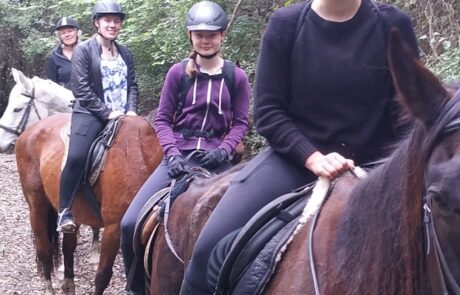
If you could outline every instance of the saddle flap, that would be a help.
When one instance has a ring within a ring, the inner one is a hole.
[[[218,294],[222,293],[224,294],[235,285],[246,268],[255,258],[264,247],[269,240],[288,223],[300,216],[312,191],[312,187],[308,187],[279,197],[264,207],[243,227],[234,241],[231,248],[222,265],[217,282],[210,281],[211,286],[215,286]]]

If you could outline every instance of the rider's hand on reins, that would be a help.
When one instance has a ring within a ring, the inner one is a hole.
[[[310,170],[319,177],[334,178],[351,169],[355,167],[353,160],[344,158],[343,156],[335,152],[331,153],[325,155],[318,151],[316,151],[307,159],[305,163],[305,167]]]
[[[212,169],[214,169],[220,166],[228,157],[227,153],[224,149],[220,148],[216,148],[216,149],[208,151],[204,151],[203,155],[199,161],[200,165],[205,168]]]
[[[177,178],[187,173],[186,168],[184,164],[184,158],[180,155],[173,155],[168,158],[168,175],[172,178]]]

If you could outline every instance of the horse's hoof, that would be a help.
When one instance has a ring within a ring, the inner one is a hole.
[[[92,269],[95,270],[97,270],[98,265],[100,256],[100,242],[98,241],[95,242],[94,241],[91,247],[91,255],[89,260],[89,264],[90,264]]]
[[[57,276],[59,280],[64,280],[64,264],[61,264],[58,269],[57,272]]]
[[[47,280],[49,281],[45,281],[44,294],[47,295],[53,295],[55,294],[53,289],[51,280]]]
[[[74,279],[69,278],[65,278],[61,287],[62,290],[64,294],[69,295],[75,295],[75,284]]]

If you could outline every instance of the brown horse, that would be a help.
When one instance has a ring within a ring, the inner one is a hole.
[[[389,60],[392,75],[402,103],[414,121],[413,129],[386,161],[371,172],[367,178],[360,180],[348,173],[337,181],[334,189],[320,212],[312,238],[312,248],[308,248],[311,223],[310,219],[296,234],[263,292],[269,294],[444,294],[460,294],[460,227],[454,225],[460,222],[460,108],[460,92],[453,96],[410,52],[397,32],[392,31],[389,46]],[[190,259],[197,236],[213,208],[227,188],[232,173],[194,185],[176,201],[171,210],[168,227],[176,252],[185,263]],[[151,294],[177,294],[186,268],[172,253],[167,245],[163,231],[158,233],[152,258]],[[310,252],[313,258],[310,262]]]
[[[200,232],[206,221],[227,189],[232,178],[242,169],[244,164],[241,164],[224,173],[207,179],[198,179],[191,183],[187,191],[182,194],[173,204],[170,211],[170,215],[167,223],[168,231],[171,235],[173,247],[181,259],[187,262],[190,260],[195,242]],[[164,224],[161,224],[154,243],[150,269],[151,275],[150,294],[159,294],[163,295],[179,293],[180,287],[186,267],[172,252],[167,243],[164,230]]]
[[[356,184],[350,194],[344,194],[340,191],[334,191],[322,209],[313,235],[312,262],[309,257],[308,236],[308,226],[304,227],[289,246],[285,255],[266,290],[267,294],[289,293],[296,294],[460,294],[460,227],[454,225],[460,222],[460,100],[460,90],[454,96],[420,62],[413,57],[396,32],[392,31],[389,45],[389,58],[392,74],[403,104],[414,121],[414,128],[405,140],[401,141],[389,159],[370,173],[368,177]],[[343,188],[350,184],[338,182],[338,186]]]
[[[161,161],[163,153],[155,132],[147,120],[141,117],[124,117],[118,135],[108,153],[104,169],[94,187],[101,209],[102,219],[94,215],[83,200],[80,194],[77,195],[72,209],[77,223],[89,225],[93,227],[104,227],[104,233],[102,238],[100,259],[95,281],[95,294],[102,294],[108,285],[112,275],[112,269],[120,244],[120,222],[123,215],[135,194],[142,184]],[[45,279],[45,293],[52,294],[51,274],[56,261],[59,237],[56,232],[57,209],[59,202],[59,190],[61,163],[64,152],[64,145],[60,137],[60,130],[70,119],[70,114],[62,114],[46,118],[26,129],[24,133],[18,138],[15,149],[19,174],[22,188],[30,210],[30,218],[34,239],[39,267]],[[64,281],[62,287],[66,293],[74,293],[75,287],[74,282],[73,255],[76,245],[77,234],[64,234],[63,241],[64,267]]]

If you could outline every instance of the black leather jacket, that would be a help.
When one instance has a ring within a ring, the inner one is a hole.
[[[98,117],[101,121],[106,122],[111,111],[104,103],[104,97],[100,67],[102,48],[94,37],[79,44],[75,49],[72,58],[71,87],[76,100],[73,109],[74,112],[93,114]],[[115,42],[116,48],[128,67],[128,92],[127,103],[125,111],[132,111],[137,112],[138,96],[138,88],[133,61],[131,52],[125,47]]]

